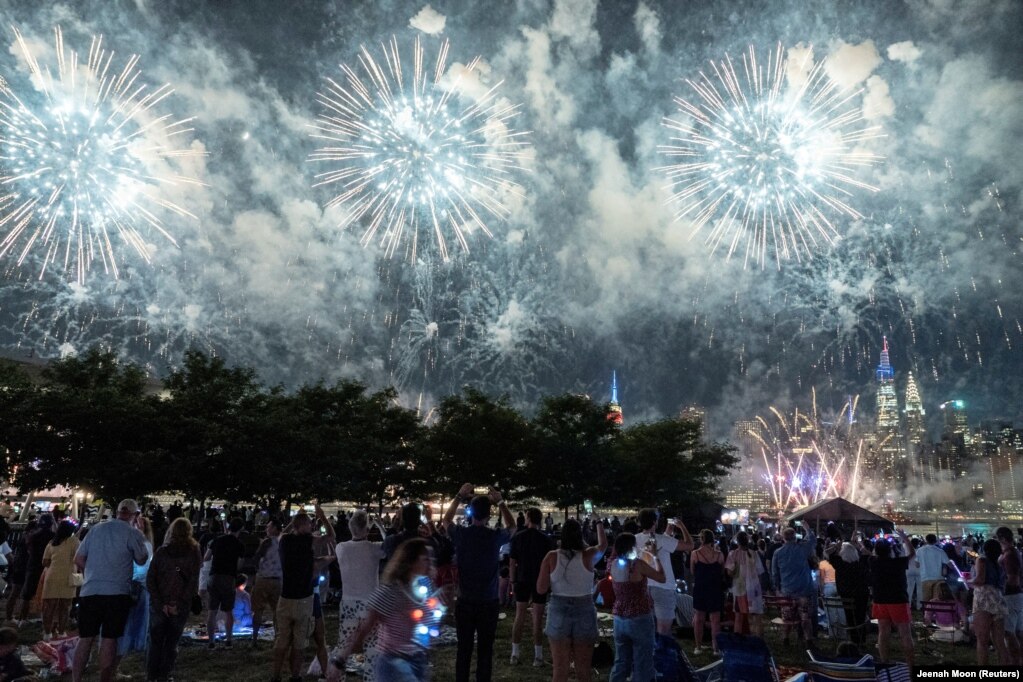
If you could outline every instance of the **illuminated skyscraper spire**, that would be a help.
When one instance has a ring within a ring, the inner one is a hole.
[[[933,475],[930,454],[925,446],[926,438],[925,413],[918,387],[913,375],[909,372],[905,394],[906,440],[907,450],[912,460],[916,465],[918,474],[923,482],[929,482]]]
[[[608,419],[617,424],[623,424],[623,416],[622,409],[618,401],[616,373],[613,369],[612,377],[611,394],[611,399],[609,407]]]
[[[878,384],[877,389],[876,416],[879,473],[886,487],[891,487],[905,476],[907,469],[905,458],[905,450],[900,431],[900,418],[894,380],[894,370],[890,363],[887,338],[883,336],[883,346],[880,356],[880,362],[875,373]]]

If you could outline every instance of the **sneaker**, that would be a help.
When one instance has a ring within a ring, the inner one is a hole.
[[[697,656],[701,654],[703,650],[701,646],[696,646],[693,651],[693,655]]]
[[[47,642],[51,641],[53,638],[52,634],[47,633],[43,633],[42,640],[42,641]]]
[[[207,650],[212,651],[216,649],[216,643],[213,641],[209,641],[207,645]]]
[[[533,662],[533,667],[536,668],[540,668],[544,666],[545,664],[544,660],[541,658],[535,658]]]
[[[228,649],[232,649],[233,644],[232,640],[226,640],[223,645],[223,648]]]
[[[717,658],[721,657],[720,651],[716,649],[712,649],[712,655]]]
[[[509,663],[514,666],[520,664],[520,659],[518,655],[512,654],[510,657]]]

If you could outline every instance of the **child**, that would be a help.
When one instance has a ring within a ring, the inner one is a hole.
[[[938,588],[938,598],[931,603],[949,604],[955,606],[955,612],[943,611],[933,611],[925,606],[924,622],[934,622],[940,630],[931,634],[932,639],[939,641],[954,641],[956,628],[963,620],[965,613],[963,608],[955,599],[949,586],[945,583],[939,583]]]
[[[239,573],[236,578],[236,591],[235,604],[233,609],[234,623],[234,628],[244,629],[252,627],[253,615],[251,597],[246,588],[248,578],[245,574]]]
[[[8,627],[0,628],[0,682],[13,682],[17,680],[27,679],[31,676],[21,660],[17,652],[18,644],[18,635],[16,630]]]

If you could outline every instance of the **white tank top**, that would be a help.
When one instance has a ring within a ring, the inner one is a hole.
[[[593,572],[586,569],[583,560],[583,552],[577,552],[569,559],[567,553],[560,550],[557,555],[557,563],[551,577],[552,594],[557,596],[570,597],[590,597],[593,589]]]

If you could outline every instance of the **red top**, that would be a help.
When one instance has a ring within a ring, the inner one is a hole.
[[[615,598],[612,614],[624,618],[631,618],[648,614],[652,611],[653,603],[648,590],[647,580],[644,576],[640,581],[631,581],[630,578],[635,566],[635,560],[628,562],[628,569],[623,569],[616,566],[612,569],[613,577],[624,574],[624,580],[615,579],[613,583]]]

